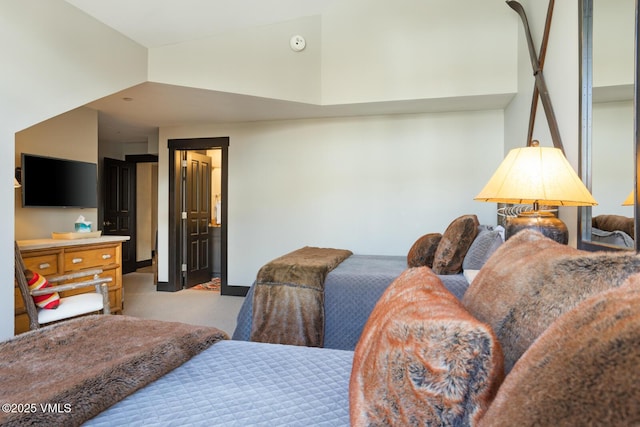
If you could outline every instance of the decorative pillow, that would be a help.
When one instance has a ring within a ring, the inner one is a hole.
[[[606,214],[604,215],[599,215],[592,218],[592,226],[601,230],[609,231],[613,231],[618,230],[625,232],[628,236],[634,236],[634,218],[617,215]]]
[[[465,215],[456,219],[448,226],[439,243],[435,253],[432,268],[436,274],[459,274],[462,270],[462,264],[466,254],[478,233],[478,229],[479,223],[476,215]]]
[[[463,297],[464,306],[479,320],[488,323],[496,333],[504,352],[505,370],[507,374],[516,362],[542,332],[561,315],[594,294],[620,285],[630,275],[640,271],[640,258],[629,252],[586,252],[556,242],[533,230],[523,230],[507,240],[490,258],[470,285]]]
[[[612,245],[617,246],[629,248],[634,248],[634,240],[628,234],[623,231],[618,230],[610,231],[601,230],[596,228],[592,228],[592,232],[591,237],[593,242],[598,242]]]
[[[43,295],[33,296],[33,299],[37,307],[45,309],[54,309],[58,307],[60,303],[60,298],[57,292]],[[46,288],[51,286],[45,277],[29,270],[25,270],[25,275],[30,291]]]
[[[432,265],[436,249],[443,235],[439,233],[430,233],[420,237],[411,247],[407,256],[407,264],[409,268],[425,266],[431,267]]]
[[[621,287],[596,294],[560,317],[543,333],[515,365],[503,384],[480,425],[493,426],[499,425],[512,426],[530,425],[545,426],[584,426],[591,425],[614,426],[640,425],[640,388],[637,374],[640,361],[640,276],[635,274]]]
[[[482,416],[495,394],[503,378],[502,355],[499,344],[490,328],[472,317],[452,294],[446,290],[440,279],[427,267],[407,269],[387,289],[378,301],[367,322],[355,350],[349,390],[351,425],[414,425],[416,420],[420,420],[420,425],[473,425]]]
[[[480,270],[493,253],[504,241],[500,231],[491,227],[481,225],[479,228],[479,233],[473,241],[463,260],[462,269],[465,270]]]

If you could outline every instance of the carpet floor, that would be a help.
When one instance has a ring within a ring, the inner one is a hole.
[[[158,292],[153,282],[153,274],[141,271],[123,275],[123,314],[142,318],[182,322],[190,324],[216,327],[226,332],[231,336],[235,328],[237,315],[245,297],[229,296],[223,296],[218,292],[204,292],[200,290],[186,289],[175,292]]]

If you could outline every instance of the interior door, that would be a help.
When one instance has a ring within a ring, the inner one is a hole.
[[[104,183],[103,202],[103,226],[102,231],[104,235],[121,235],[130,236],[130,239],[122,243],[122,274],[130,273],[136,270],[136,214],[135,210],[136,204],[136,164],[114,159],[105,158],[103,165],[103,179]]]
[[[191,151],[186,151],[185,186],[185,207],[183,215],[183,234],[186,241],[184,252],[186,256],[183,260],[183,267],[186,263],[186,278],[184,284],[186,288],[209,281],[211,274],[209,224],[211,220],[211,201],[212,191],[211,184],[212,162],[211,157]]]

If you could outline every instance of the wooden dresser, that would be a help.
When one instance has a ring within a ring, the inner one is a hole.
[[[122,242],[130,238],[126,236],[101,236],[103,237],[68,240],[50,239],[22,240],[17,242],[21,252],[26,268],[48,277],[95,268],[101,268],[103,272],[102,276],[112,278],[109,288],[111,314],[121,314],[123,306],[122,275]],[[15,335],[29,330],[29,322],[20,292],[16,285],[14,290],[15,298]],[[93,292],[92,288],[63,292],[60,296],[66,296],[81,292]]]

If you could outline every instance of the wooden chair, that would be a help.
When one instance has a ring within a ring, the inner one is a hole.
[[[15,242],[15,278],[19,287],[29,319],[29,325],[31,330],[40,328],[42,325],[100,311],[104,314],[110,314],[110,307],[108,291],[108,283],[112,281],[112,277],[98,277],[102,273],[102,269],[95,269],[64,275],[46,278],[53,286],[37,290],[30,290],[25,273],[26,268],[17,242]],[[77,289],[94,286],[96,292],[89,292],[61,298],[59,307],[55,309],[41,309],[36,306],[32,296],[44,295],[59,292]],[[88,277],[89,280],[58,285],[53,285],[59,282],[78,279]]]

